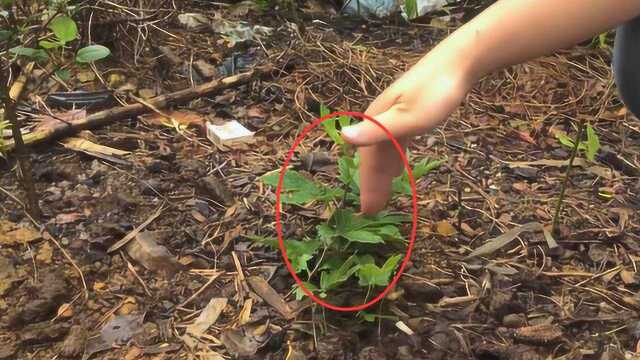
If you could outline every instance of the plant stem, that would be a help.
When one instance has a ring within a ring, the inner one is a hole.
[[[12,134],[14,141],[17,161],[21,180],[25,192],[26,202],[26,211],[31,217],[37,220],[41,219],[41,211],[39,206],[32,175],[32,167],[26,151],[21,131],[21,127],[16,112],[17,105],[21,97],[27,81],[33,69],[34,64],[30,62],[23,70],[21,74],[14,83],[10,90],[5,92],[4,101],[5,115],[11,124],[12,128]]]
[[[574,145],[565,174],[565,177],[561,187],[559,198],[557,203],[554,217],[552,230],[555,235],[559,235],[559,226],[560,214],[562,207],[566,189],[570,176],[571,171],[573,167],[573,163],[578,152],[578,150],[582,136],[585,127],[583,122],[580,122],[579,126],[578,133],[574,142]]]

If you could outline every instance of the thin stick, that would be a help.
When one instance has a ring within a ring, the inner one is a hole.
[[[159,109],[172,105],[181,104],[197,98],[211,95],[252,82],[257,79],[272,76],[273,66],[267,65],[247,72],[208,82],[193,88],[188,88],[172,93],[155,97],[146,101],[147,105],[139,103],[108,109],[91,114],[81,119],[70,121],[70,124],[59,124],[50,127],[38,129],[32,133],[26,135],[24,141],[27,146],[45,141],[66,136],[79,131],[93,129],[113,122],[138,116],[149,112],[149,104]],[[15,141],[7,141],[3,147],[4,151],[9,152],[15,149]]]
[[[135,269],[131,263],[126,259],[122,251],[120,253],[122,258],[127,262],[127,265],[128,269],[141,284],[146,294],[151,297],[152,295],[146,285],[142,279],[137,273]]]
[[[178,307],[183,307],[194,299],[200,294],[222,274],[222,272],[212,275],[211,277],[200,289],[193,294],[186,300],[177,306]]]
[[[109,253],[113,252],[119,249],[125,245],[137,235],[141,231],[161,214],[165,208],[163,203],[155,213],[150,216],[150,217],[120,240],[111,246],[107,251]]]
[[[560,214],[564,200],[565,192],[568,183],[575,158],[578,152],[579,145],[581,140],[584,129],[584,124],[581,122],[579,125],[578,133],[575,141],[574,142],[574,147],[572,151],[568,166],[566,171],[564,180],[561,189],[559,198],[556,207],[556,209],[553,221],[553,226],[552,228],[554,235],[559,236],[559,226]]]
[[[25,204],[19,199],[14,195],[12,194],[7,190],[2,187],[0,187],[0,191],[6,194],[6,195],[12,199],[17,203],[24,208],[25,208]]]
[[[20,101],[25,87],[33,70],[34,63],[32,62],[27,65],[11,87],[3,100],[5,107],[5,115],[12,126],[13,143],[15,144],[16,156],[22,184],[25,192],[26,202],[26,210],[34,219],[40,220],[42,212],[39,206],[32,175],[32,169],[31,162],[25,148],[25,143],[22,134],[20,121],[17,116],[16,111],[17,105]]]

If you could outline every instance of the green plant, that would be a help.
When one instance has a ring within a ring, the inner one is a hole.
[[[349,148],[340,135],[340,129],[351,124],[351,118],[344,116],[323,121],[322,127],[329,138],[340,150],[338,165],[339,174],[337,178],[341,186],[337,187],[315,181],[294,170],[289,170],[285,173],[281,193],[281,203],[299,206],[306,206],[318,202],[328,205],[333,204],[334,210],[328,221],[316,224],[314,233],[300,240],[284,239],[284,245],[294,271],[299,275],[304,275],[304,284],[307,289],[321,297],[325,297],[331,292],[354,288],[348,284],[356,285],[368,291],[373,287],[386,286],[403,256],[402,250],[406,244],[399,228],[410,219],[407,215],[399,213],[383,212],[374,216],[363,216],[346,204],[357,205],[359,201],[358,155],[349,153]],[[408,175],[406,172],[393,181],[393,192],[395,197],[411,195]],[[413,168],[413,174],[416,180],[442,164],[442,160],[423,160]],[[261,181],[270,187],[276,187],[280,176],[279,171],[274,171],[261,177]],[[252,237],[257,241],[278,249],[278,241],[273,238]],[[298,299],[304,297],[304,292],[296,286],[295,294]],[[321,116],[329,114],[330,110],[322,105]]]
[[[45,34],[44,39],[38,42],[39,48],[28,47],[24,45],[20,45],[10,48],[9,52],[17,56],[23,56],[39,62],[50,60],[59,65],[63,62],[63,58],[68,44],[78,38],[78,30],[75,21],[66,15],[58,15],[51,19],[47,27],[49,31]],[[110,55],[110,50],[102,45],[89,45],[78,50],[75,56],[75,61],[79,63],[90,63],[104,58]],[[11,34],[6,35],[11,37]]]
[[[28,2],[20,2],[12,0],[0,0],[0,23],[2,24],[0,32],[0,98],[3,104],[4,116],[11,124],[15,153],[18,165],[20,182],[24,188],[27,200],[25,202],[27,212],[36,220],[41,214],[31,172],[31,166],[22,135],[20,122],[16,114],[17,105],[25,95],[26,85],[34,69],[34,64],[42,65],[45,75],[38,78],[39,84],[43,84],[51,75],[56,74],[61,78],[68,77],[68,73],[63,69],[74,61],[79,64],[92,62],[107,57],[111,53],[106,47],[98,45],[90,45],[80,49],[70,58],[69,44],[78,38],[78,28],[71,16],[77,9],[66,0],[56,0]],[[0,141],[0,152],[4,147]],[[24,58],[28,61],[17,61]]]
[[[611,50],[612,46],[610,45],[613,41],[613,35],[616,33],[613,31],[610,31],[599,34],[591,39],[590,47],[595,48],[603,49],[607,50]]]
[[[599,138],[593,127],[589,123],[586,126],[586,131],[587,137],[586,142],[579,139],[583,136],[578,137],[577,151],[584,151],[587,158],[591,161],[595,161],[595,156],[600,148],[600,143]],[[556,137],[560,143],[568,148],[573,149],[575,146],[574,141],[567,136],[557,132]]]
[[[407,15],[408,18],[411,19],[416,18],[418,15],[417,0],[405,0],[405,11]]]
[[[580,150],[584,150],[588,159],[591,161],[595,161],[595,156],[600,146],[599,138],[590,124],[585,125],[581,122],[578,128],[578,132],[575,140],[572,140],[563,135],[558,137],[559,141],[566,146],[571,146],[572,150],[561,188],[559,197],[556,206],[555,213],[553,219],[552,230],[555,235],[560,234],[559,224],[561,211],[564,199],[566,188],[568,184],[575,159]],[[586,127],[587,138],[587,142],[583,143],[581,139]]]

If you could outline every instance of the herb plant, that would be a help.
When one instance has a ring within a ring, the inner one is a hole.
[[[586,156],[588,160],[593,161],[595,160],[595,156],[600,148],[600,143],[599,138],[594,129],[590,124],[586,124],[586,130],[587,138],[585,142],[579,139],[577,149],[579,151],[584,151]],[[559,133],[555,136],[561,144],[570,149],[573,149],[575,145],[574,140],[563,134]]]
[[[405,242],[400,229],[402,223],[410,221],[409,217],[402,213],[383,212],[373,216],[360,215],[355,208],[359,202],[358,154],[349,154],[350,149],[340,135],[340,129],[351,124],[351,119],[345,115],[322,122],[322,127],[327,135],[340,151],[338,162],[338,187],[316,181],[295,170],[290,169],[285,173],[281,193],[281,203],[296,206],[306,206],[318,202],[335,209],[328,220],[315,226],[315,233],[300,239],[284,239],[284,245],[293,269],[303,280],[305,288],[322,298],[327,297],[329,293],[360,288],[368,292],[374,287],[387,285],[403,256]],[[394,197],[412,194],[407,172],[393,180],[393,188]],[[413,169],[413,174],[416,180],[442,164],[442,160],[422,160]],[[263,183],[274,188],[278,185],[279,171],[273,171],[261,177]],[[254,237],[254,240],[263,242],[274,248],[278,248],[278,241],[273,238]],[[299,300],[306,294],[296,286],[296,296]],[[320,117],[328,115],[330,110],[322,105]]]
[[[7,40],[15,40],[19,44],[10,48],[9,52],[16,56],[22,56],[41,63],[50,61],[58,67],[62,67],[64,63],[65,53],[69,44],[78,38],[78,29],[75,21],[63,13],[71,10],[67,8],[65,9],[58,9],[56,13],[62,12],[62,14],[53,16],[48,23],[44,37],[38,41],[36,46],[25,43],[21,43],[20,39],[30,34],[25,33],[20,25],[9,30],[3,30],[0,34],[0,38]],[[110,50],[106,47],[101,45],[93,44],[79,49],[75,54],[74,58],[77,63],[90,63],[104,58],[110,55]]]
[[[75,62],[79,64],[90,63],[106,57],[110,54],[109,48],[94,44],[81,48],[74,53],[70,44],[79,38],[77,23],[71,18],[82,5],[72,5],[68,0],[53,0],[30,2],[11,0],[0,0],[0,54],[0,98],[4,112],[4,117],[10,123],[15,146],[15,151],[20,177],[26,196],[26,211],[37,220],[41,214],[31,172],[31,163],[27,155],[19,119],[16,114],[17,105],[25,96],[27,83],[36,65],[46,74],[38,78],[38,82],[31,91],[36,89],[54,74],[60,79],[67,80],[71,75],[66,68]],[[5,148],[4,140],[0,136],[0,154]],[[2,122],[0,127],[4,128],[6,123]],[[18,74],[14,73],[19,69]]]
[[[595,161],[595,156],[599,150],[600,146],[599,138],[592,126],[588,124],[579,123],[578,133],[575,140],[570,139],[565,135],[557,134],[556,136],[561,144],[572,149],[568,165],[565,174],[563,182],[561,186],[560,193],[556,206],[552,227],[553,233],[557,235],[560,234],[559,228],[560,224],[560,216],[563,204],[566,188],[569,182],[571,172],[575,158],[580,150],[584,151],[586,156],[589,161]],[[585,131],[586,127],[587,139],[586,143],[582,141],[582,136]]]

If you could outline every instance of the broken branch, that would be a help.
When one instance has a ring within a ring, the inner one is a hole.
[[[267,76],[271,75],[273,68],[269,66],[265,66],[240,74],[221,79],[213,80],[202,85],[155,97],[147,101],[149,106],[140,103],[104,110],[87,116],[87,117],[59,123],[40,128],[31,133],[24,136],[24,145],[32,145],[54,139],[64,137],[83,130],[93,129],[117,121],[141,115],[151,111],[150,106],[159,109],[187,102],[196,98],[219,93],[227,89],[236,87]],[[4,151],[12,151],[15,147],[15,142],[9,141],[4,146]]]

